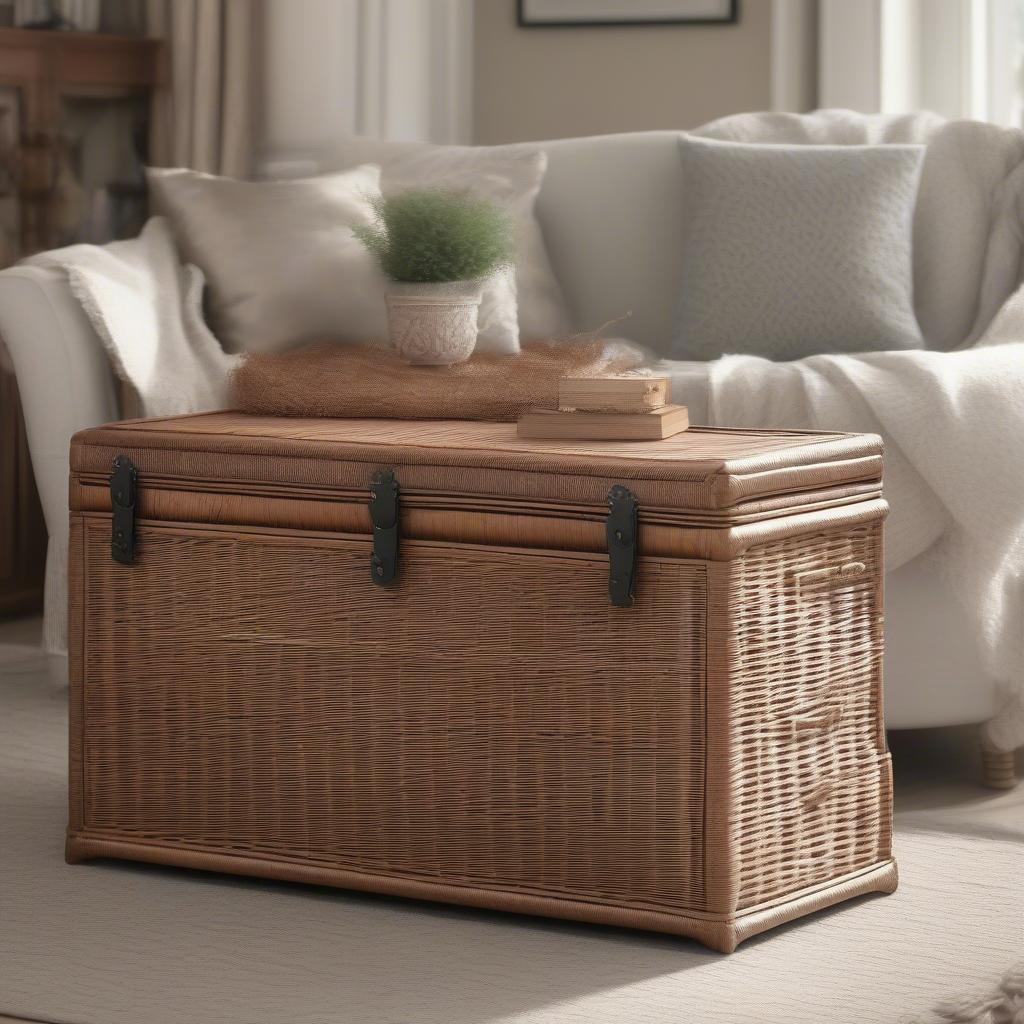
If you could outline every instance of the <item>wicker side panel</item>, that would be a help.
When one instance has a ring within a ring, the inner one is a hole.
[[[738,873],[738,907],[747,909],[890,858],[891,796],[890,768],[881,723],[882,603],[881,521],[851,529],[785,539],[753,548],[735,564],[731,582],[732,614],[730,704],[730,744],[732,749],[733,843]]]
[[[69,527],[68,588],[69,607],[68,628],[69,725],[68,762],[68,831],[76,831],[82,829],[84,820],[83,773],[83,721],[82,692],[85,602],[84,591],[87,568],[85,557],[85,529],[82,515],[71,513]]]
[[[110,561],[107,519],[88,518],[85,640],[85,830],[91,834],[336,867],[356,871],[667,911],[703,907],[705,569],[698,561],[646,560],[637,606],[627,611],[608,606],[606,559],[411,542],[403,545],[400,585],[382,590],[370,582],[368,542],[144,527],[134,567]]]

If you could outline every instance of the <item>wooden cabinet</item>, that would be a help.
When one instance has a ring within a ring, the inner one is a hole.
[[[136,233],[146,214],[142,167],[147,142],[150,93],[162,76],[163,49],[158,40],[93,33],[0,29],[0,243],[0,267],[36,251],[80,241],[99,242]],[[0,368],[0,615],[23,613],[41,607],[46,533],[30,464],[15,380]],[[89,132],[98,124],[102,134],[90,144]],[[118,163],[117,151],[128,155]]]
[[[0,374],[0,615],[14,614],[33,610],[41,606],[43,577],[47,536],[31,468],[15,381],[9,374]]]

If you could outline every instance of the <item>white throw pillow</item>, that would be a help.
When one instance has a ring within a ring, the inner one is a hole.
[[[905,145],[861,146],[767,145],[723,142],[684,136],[680,139],[686,212],[681,283],[673,356],[685,359],[710,360],[729,353],[747,353],[785,361],[819,353],[839,353],[920,348],[923,344],[912,302],[912,221],[924,147]]]
[[[534,207],[546,171],[547,156],[540,148],[518,145],[488,147],[452,146],[396,142],[351,136],[334,144],[322,157],[327,166],[341,168],[363,163],[380,164],[382,171],[381,188],[385,195],[406,189],[443,186],[467,190],[505,205],[513,217],[517,248],[514,278],[496,279],[486,287],[480,313],[481,336],[477,346],[479,350],[506,351],[500,332],[510,329],[509,317],[517,316],[519,334],[526,339],[558,339],[569,330],[569,318],[563,292],[554,274]]]
[[[168,217],[185,260],[202,268],[209,286],[209,309],[213,330],[228,351],[272,352],[313,339],[385,344],[388,336],[384,298],[386,281],[377,264],[353,234],[353,226],[373,222],[373,198],[379,195],[379,167],[365,165],[349,171],[305,180],[278,182],[247,182],[181,169],[147,169],[154,210]]]

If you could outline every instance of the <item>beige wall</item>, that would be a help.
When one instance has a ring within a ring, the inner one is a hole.
[[[577,28],[518,28],[514,0],[476,0],[474,11],[474,142],[485,144],[648,129],[693,127],[724,114],[770,107],[771,0],[742,0],[739,24],[726,26],[597,27]]]

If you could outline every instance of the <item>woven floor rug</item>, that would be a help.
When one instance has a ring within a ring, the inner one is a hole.
[[[69,1024],[530,1024],[743,1024],[973,1021],[977,1024],[1007,1024],[1014,1018],[936,1015],[941,1002],[971,996],[980,1014],[1008,968],[1024,959],[1024,803],[1018,794],[991,799],[966,786],[970,802],[936,809],[921,806],[898,819],[899,892],[827,911],[750,941],[728,957],[673,938],[297,886],[112,862],[70,866],[63,864],[65,713],[63,666],[26,647],[0,646],[0,1015]]]

